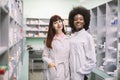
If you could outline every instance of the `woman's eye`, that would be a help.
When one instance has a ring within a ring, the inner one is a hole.
[[[56,22],[52,23],[54,24],[58,23]]]
[[[60,19],[59,22],[62,22]]]

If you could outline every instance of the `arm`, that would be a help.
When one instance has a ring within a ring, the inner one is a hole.
[[[79,72],[82,74],[89,74],[96,65],[96,55],[95,50],[94,41],[92,37],[90,37],[87,42],[88,43],[84,44],[84,48],[86,61],[84,62],[85,64],[81,69],[80,67]]]
[[[51,67],[55,67],[55,65],[50,57],[50,49],[46,47],[45,47],[43,51],[43,56],[42,54],[43,61],[47,63],[49,68]]]

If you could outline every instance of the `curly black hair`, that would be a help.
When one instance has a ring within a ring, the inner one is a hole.
[[[89,28],[90,20],[90,10],[87,9],[81,6],[77,6],[79,7],[75,7],[70,11],[68,19],[69,23],[70,28],[71,26],[72,32],[75,32],[76,30],[74,24],[74,19],[75,15],[79,14],[83,16],[84,18],[85,24],[83,28],[86,30],[90,29]]]

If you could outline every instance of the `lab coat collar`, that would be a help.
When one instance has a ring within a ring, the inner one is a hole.
[[[80,34],[84,32],[86,30],[84,28],[79,31],[72,34],[71,36],[75,36]]]
[[[64,34],[62,34],[58,36],[56,35],[55,34],[54,39],[56,39],[60,40],[66,38],[66,35]]]
[[[85,31],[84,27],[83,29],[82,29],[79,31],[75,33],[79,34]]]

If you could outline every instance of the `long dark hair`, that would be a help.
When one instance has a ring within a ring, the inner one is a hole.
[[[49,23],[49,27],[46,41],[46,45],[47,47],[52,49],[52,41],[56,33],[56,32],[53,26],[53,22],[54,22],[58,20],[62,20],[63,22],[63,20],[60,16],[56,15],[53,15],[50,19]],[[63,33],[65,33],[64,26],[63,24],[63,30],[62,28]]]
[[[75,7],[70,11],[69,16],[69,20],[68,18],[69,22],[69,26],[71,27],[73,33],[76,32],[76,29],[74,25],[74,19],[75,15],[79,14],[83,16],[84,18],[84,20],[85,24],[83,28],[86,30],[90,29],[89,28],[90,18],[90,10],[87,9],[81,6],[77,6],[79,7]]]

